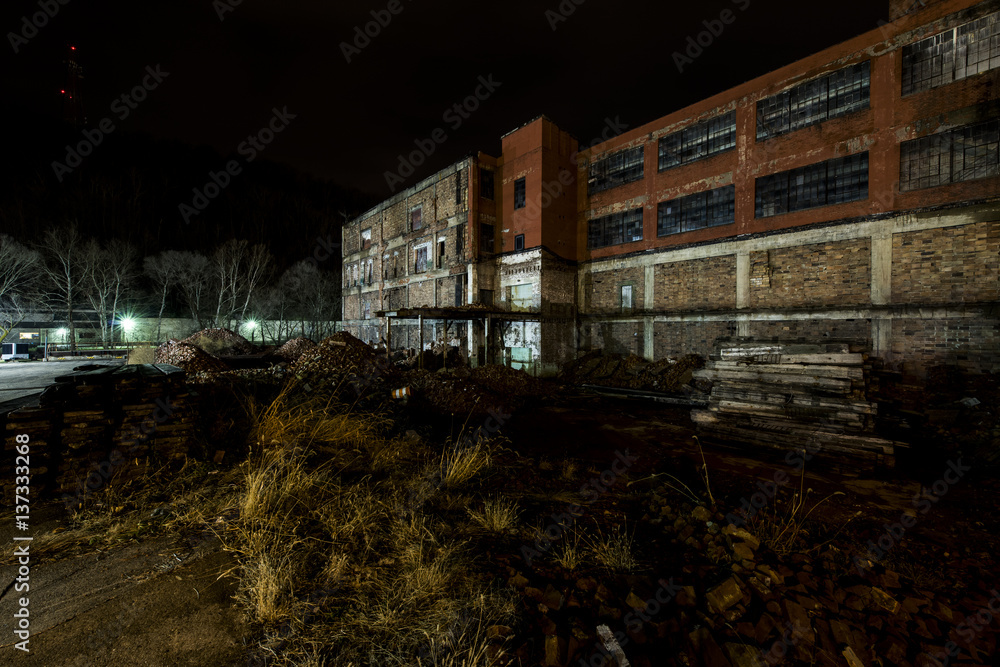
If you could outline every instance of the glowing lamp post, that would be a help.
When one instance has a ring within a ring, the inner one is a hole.
[[[245,327],[250,331],[251,335],[251,343],[254,343],[254,339],[255,331],[258,326],[257,322],[253,320],[245,322]]]

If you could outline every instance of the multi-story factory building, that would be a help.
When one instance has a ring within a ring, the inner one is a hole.
[[[371,341],[389,337],[391,346],[415,348],[446,340],[467,351],[473,363],[504,362],[549,375],[580,352],[599,348],[656,359],[688,353],[709,354],[718,340],[738,337],[853,341],[890,363],[917,374],[938,363],[956,364],[974,371],[1000,370],[1000,0],[892,2],[893,20],[851,40],[588,148],[543,116],[503,137],[500,156],[473,155],[376,207],[344,227],[344,326]]]

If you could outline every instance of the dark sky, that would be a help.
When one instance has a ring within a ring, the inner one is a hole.
[[[373,20],[370,12],[386,11],[388,0],[362,2],[243,0],[220,18],[218,8],[239,0],[110,0],[97,3],[84,0],[5,0],[0,15],[3,85],[1,102],[40,115],[60,118],[66,44],[76,44],[85,69],[87,113],[91,124],[111,115],[119,129],[208,146],[229,155],[247,136],[266,126],[276,106],[297,116],[263,153],[264,157],[381,197],[391,194],[383,173],[397,170],[399,156],[440,127],[448,138],[407,182],[406,186],[478,149],[497,155],[501,135],[543,113],[583,141],[599,136],[606,116],[636,126],[875,27],[888,12],[887,3],[864,0],[824,3],[781,0],[712,0],[705,2],[562,1],[576,10],[553,30],[545,11],[559,12],[560,0],[489,2],[396,0],[401,11],[348,63],[339,44],[354,41],[355,28]],[[728,8],[736,18],[681,74],[671,56]],[[170,75],[122,122],[112,113],[112,101],[142,81],[146,67],[159,65]],[[474,92],[482,75],[502,84],[458,129],[442,117],[449,107]],[[39,2],[58,6],[58,13],[15,54],[8,33],[22,31],[22,17],[39,12]]]

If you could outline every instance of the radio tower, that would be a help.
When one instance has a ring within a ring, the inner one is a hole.
[[[65,121],[76,127],[85,127],[87,123],[83,100],[83,69],[79,62],[79,53],[76,46],[68,45],[66,62],[67,68],[65,87],[60,92],[63,102],[63,116]]]

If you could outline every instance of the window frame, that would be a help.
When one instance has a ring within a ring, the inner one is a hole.
[[[644,179],[645,149],[645,143],[640,145],[615,151],[591,162],[588,168],[588,197],[609,190]]]
[[[514,210],[518,210],[526,207],[526,177],[522,177],[515,180],[514,185]]]
[[[733,150],[736,145],[736,135],[735,110],[734,110],[694,124],[686,128],[659,138],[657,145],[658,172],[662,172]]]
[[[830,72],[758,101],[755,108],[756,140],[760,142],[870,108],[871,104],[871,58]],[[842,102],[837,106],[831,105],[831,97]],[[837,83],[835,95],[831,95],[832,83]]]
[[[421,204],[410,209],[410,232],[418,231],[424,228],[422,217],[422,211],[423,205]],[[418,224],[414,225],[415,218]],[[414,216],[416,213],[416,219]]]
[[[523,233],[515,235],[514,240],[514,250],[517,251],[523,250],[524,248],[525,235]]]

